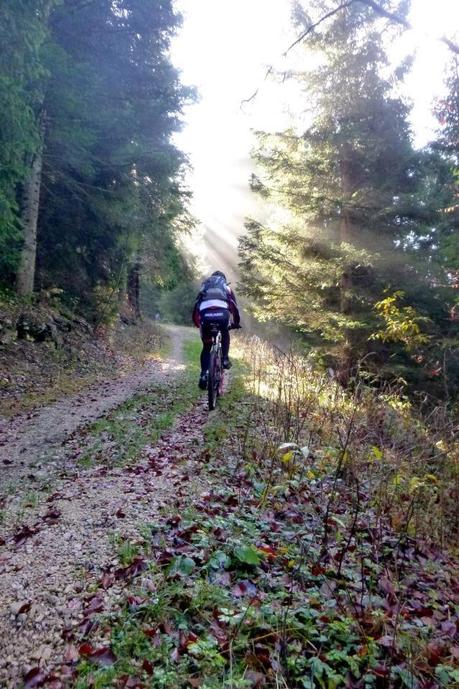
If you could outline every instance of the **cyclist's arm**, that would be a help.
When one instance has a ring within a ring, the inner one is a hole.
[[[200,327],[201,321],[199,307],[199,299],[198,297],[194,306],[192,314],[192,318],[194,325],[198,328]]]
[[[229,287],[229,308],[233,325],[237,328],[240,324],[240,316],[236,298],[233,291]]]

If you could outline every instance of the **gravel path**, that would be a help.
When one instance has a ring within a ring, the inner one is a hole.
[[[94,590],[102,575],[116,560],[116,539],[136,540],[139,526],[153,520],[159,509],[167,505],[173,506],[177,495],[184,492],[191,497],[207,488],[205,482],[199,479],[202,456],[202,431],[207,415],[204,397],[193,409],[179,417],[173,429],[164,434],[156,445],[144,447],[135,465],[119,468],[98,467],[78,471],[56,482],[55,490],[42,505],[31,511],[19,529],[0,538],[0,688],[19,689],[28,673],[36,678],[65,662],[75,662],[75,648],[70,642],[84,620],[84,612],[94,599]],[[147,379],[147,371],[124,382],[105,403],[100,390],[86,407],[71,414],[72,404],[64,402],[44,410],[31,420],[25,431],[28,439],[18,439],[13,445],[14,457],[24,456],[24,464],[15,479],[25,470],[29,450],[36,458],[42,456],[44,447],[31,447],[34,428],[39,430],[41,442],[65,455],[65,437],[79,426],[100,416],[139,390],[177,374],[183,367],[180,351],[185,329],[174,328],[171,332],[173,343],[172,358],[164,364],[155,364]],[[106,609],[117,590],[116,585],[98,594],[97,601]],[[56,427],[59,419],[59,437],[52,433],[53,419]],[[60,414],[68,411],[62,432]],[[62,686],[57,677],[55,687]]]
[[[21,481],[21,491],[25,492],[25,484],[32,468],[34,469],[34,477],[42,479],[48,474],[55,473],[58,468],[60,459],[65,453],[64,444],[67,438],[79,428],[99,418],[137,393],[148,389],[152,384],[165,383],[184,368],[181,350],[182,339],[191,329],[175,326],[165,326],[171,340],[172,349],[170,358],[165,361],[156,360],[150,362],[135,373],[122,378],[105,382],[76,395],[61,400],[41,410],[9,419],[0,420],[0,459],[1,475],[0,496],[16,482]]]

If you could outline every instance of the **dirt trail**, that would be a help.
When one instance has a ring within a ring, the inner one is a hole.
[[[69,667],[76,661],[73,637],[78,637],[88,608],[95,604],[94,594],[102,575],[116,560],[116,543],[121,539],[136,539],[140,525],[151,522],[163,505],[174,505],[176,497],[185,491],[190,497],[206,489],[205,482],[198,479],[202,463],[202,431],[207,413],[204,396],[190,411],[182,415],[156,445],[144,447],[134,465],[119,468],[97,467],[85,470],[77,470],[56,482],[54,493],[28,514],[25,523],[0,539],[0,689],[13,689],[24,686],[24,678],[48,676],[55,666],[67,662]],[[136,392],[154,382],[165,381],[182,369],[181,344],[189,329],[170,328],[173,345],[172,357],[166,362],[153,364],[137,375],[113,385],[108,400],[103,388],[87,396],[90,402],[83,408],[75,408],[76,400],[67,400],[42,411],[23,428],[26,437],[18,438],[10,432],[13,441],[12,454],[2,449],[3,457],[24,456],[23,472],[30,461],[29,452],[36,458],[55,450],[65,456],[65,437],[80,426],[102,415]],[[122,593],[122,582],[111,582],[109,590],[98,589],[97,604],[107,611],[112,599]]]
[[[171,325],[165,327],[171,339],[171,357],[164,361],[154,360],[145,365],[136,373],[114,380],[110,380],[87,389],[79,394],[63,399],[41,410],[11,418],[0,420],[0,456],[1,476],[0,495],[17,481],[23,482],[34,467],[34,478],[42,478],[55,471],[64,452],[63,444],[67,438],[79,428],[99,418],[137,393],[146,390],[153,384],[164,383],[184,369],[181,347],[182,339],[191,329]]]

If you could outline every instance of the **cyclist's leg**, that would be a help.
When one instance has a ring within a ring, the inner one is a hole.
[[[205,372],[208,370],[209,366],[210,352],[212,344],[212,339],[208,340],[207,338],[202,337],[203,347],[201,353],[200,359],[201,367],[201,372]]]
[[[212,345],[212,337],[205,323],[201,327],[201,337],[203,346],[200,357],[201,371],[198,384],[201,389],[206,389],[207,385],[207,380],[210,358],[210,353]]]
[[[231,368],[231,363],[229,359],[230,337],[229,333],[227,329],[222,329],[222,348],[223,368]]]
[[[222,338],[222,353],[223,367],[227,369],[231,367],[231,363],[229,359],[230,335],[228,330],[229,320],[229,311],[228,314],[222,322],[221,332]]]

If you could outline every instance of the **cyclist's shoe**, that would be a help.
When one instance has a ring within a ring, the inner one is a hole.
[[[198,385],[201,390],[205,390],[207,387],[208,377],[207,372],[202,372],[200,375]]]
[[[223,357],[222,365],[224,369],[230,369],[232,365],[232,364],[228,357],[224,358]]]

